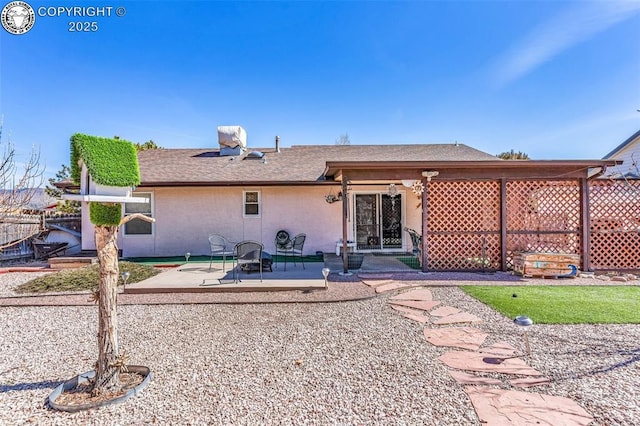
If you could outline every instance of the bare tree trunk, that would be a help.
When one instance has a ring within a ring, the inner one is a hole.
[[[100,275],[97,299],[98,303],[98,357],[96,369],[96,378],[93,389],[93,395],[120,389],[119,375],[122,364],[122,360],[119,355],[117,332],[117,283],[119,270],[118,265],[118,250],[116,242],[118,226],[95,226],[95,239],[100,269]]]

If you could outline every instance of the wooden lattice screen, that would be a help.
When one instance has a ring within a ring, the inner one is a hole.
[[[513,266],[512,260],[514,252],[539,252],[580,254],[580,194],[578,181],[509,181],[506,185],[507,194],[506,198],[507,212],[507,266],[510,270]]]
[[[427,241],[427,269],[444,271],[461,270],[500,269],[501,265],[501,181],[436,181],[428,184],[427,195],[428,210],[426,227]],[[581,238],[581,207],[580,185],[577,180],[508,180],[505,185],[506,237],[506,268],[512,269],[514,252],[578,253],[583,258]],[[593,180],[589,182],[590,270],[609,270],[640,269],[640,181],[619,181]]]
[[[500,183],[495,181],[442,181],[428,183],[428,201],[427,264],[429,270],[475,270],[500,268]]]
[[[619,181],[595,180],[590,183],[589,191],[590,199],[590,230],[591,268],[598,270],[633,269],[640,269],[640,181]]]

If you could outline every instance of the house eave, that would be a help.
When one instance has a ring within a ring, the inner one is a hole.
[[[63,194],[62,197],[64,200],[84,202],[94,202],[117,203],[149,203],[149,199],[141,197],[121,196],[97,195]]]
[[[339,181],[346,175],[349,180],[373,180],[382,178],[393,179],[421,179],[423,171],[433,170],[439,172],[437,180],[454,179],[485,179],[508,178],[552,179],[587,178],[589,169],[598,168],[604,168],[621,163],[615,160],[482,160],[480,161],[463,161],[401,162],[367,162],[347,161],[327,162],[324,172],[324,176]]]
[[[169,182],[161,181],[150,181],[142,182],[136,188],[167,187],[246,187],[250,186],[254,187],[281,186],[302,186],[335,185],[339,183],[332,180],[318,180],[314,181],[173,181]]]
[[[619,145],[610,152],[603,157],[604,159],[608,159],[614,155],[621,151],[637,139],[640,138],[640,130],[637,131],[637,132],[632,135]]]

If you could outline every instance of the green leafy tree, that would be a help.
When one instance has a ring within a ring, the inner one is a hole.
[[[149,140],[149,141],[142,143],[135,143],[134,146],[138,152],[139,151],[154,149],[163,149],[163,147],[158,146],[153,140]]]
[[[499,158],[507,160],[530,160],[529,155],[521,151],[519,151],[515,152],[512,148],[510,151],[500,153],[496,156]]]
[[[61,169],[56,173],[55,178],[48,178],[49,185],[45,186],[45,193],[52,198],[58,199],[57,210],[66,213],[78,213],[80,210],[81,203],[77,201],[69,201],[61,200],[63,193],[64,192],[55,186],[55,183],[69,180],[71,176],[71,168],[63,164]]]

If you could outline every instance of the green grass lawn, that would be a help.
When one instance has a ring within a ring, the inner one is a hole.
[[[15,293],[40,293],[70,291],[93,290],[97,288],[99,276],[99,266],[97,264],[75,269],[63,270],[56,272],[47,274],[25,283],[15,288]],[[161,271],[150,266],[133,263],[132,262],[120,261],[119,266],[120,273],[127,271],[130,272],[129,284],[141,281],[155,275]],[[122,279],[120,276],[118,280],[118,285],[123,285]]]
[[[461,286],[463,291],[511,319],[519,315],[525,315],[531,318],[536,324],[640,324],[640,287],[628,286]]]

